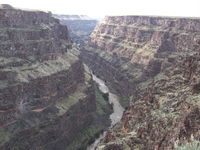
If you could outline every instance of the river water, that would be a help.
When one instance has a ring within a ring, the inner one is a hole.
[[[124,108],[120,105],[119,101],[119,97],[117,95],[110,93],[108,87],[106,86],[104,81],[98,78],[93,74],[92,73],[93,80],[99,85],[99,89],[104,93],[109,93],[109,103],[113,105],[113,112],[110,116],[111,122],[110,128],[118,122],[120,121],[124,110]],[[95,150],[95,148],[100,141],[105,137],[106,133],[106,131],[104,131],[103,134],[101,134],[99,138],[95,140],[95,142],[88,147],[87,150]]]

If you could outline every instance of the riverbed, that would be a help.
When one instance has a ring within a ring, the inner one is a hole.
[[[120,105],[119,100],[120,100],[118,96],[114,94],[110,93],[108,87],[106,86],[104,81],[98,78],[97,77],[96,75],[92,74],[92,77],[95,82],[99,85],[99,90],[100,88],[101,92],[105,93],[109,93],[109,103],[113,105],[113,112],[110,116],[111,122],[111,124],[109,128],[110,128],[118,122],[120,121],[124,110],[124,108]],[[104,131],[104,133],[100,135],[100,137],[99,138],[95,140],[95,142],[88,147],[87,150],[95,150],[95,148],[100,141],[105,137],[106,133],[106,131]]]

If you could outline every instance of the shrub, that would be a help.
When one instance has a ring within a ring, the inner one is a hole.
[[[94,138],[90,138],[88,142],[88,145],[90,145],[94,143],[95,141],[95,139]]]
[[[109,99],[109,93],[103,93],[102,96],[107,102]]]
[[[200,150],[200,141],[194,140],[196,141],[194,141],[191,143],[186,143],[186,145],[184,146],[179,146],[175,145],[175,150]]]

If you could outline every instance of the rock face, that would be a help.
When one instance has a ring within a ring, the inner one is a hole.
[[[86,38],[88,38],[94,29],[98,21],[90,18],[88,16],[84,15],[70,15],[54,14],[53,16],[59,19],[61,23],[67,25],[69,30],[69,34],[73,41],[77,43],[77,44],[81,44],[81,41]]]
[[[129,107],[124,113],[122,120],[111,129],[107,133],[105,140],[98,148],[106,150],[117,149],[121,150],[126,149],[147,149],[151,150],[156,149],[174,149],[175,144],[181,145],[188,141],[195,139],[199,141],[200,137],[199,127],[200,129],[199,106],[199,87],[200,33],[200,19],[196,18],[173,18],[138,16],[116,16],[114,17],[107,17],[97,25],[88,42],[83,48],[84,60],[95,72],[104,77],[113,88],[123,97],[131,99]]]
[[[22,150],[33,149],[46,149],[50,150],[61,149],[66,149],[71,142],[77,138],[77,134],[88,126],[93,122],[93,113],[96,109],[94,88],[89,75],[85,76],[81,55],[75,44],[73,44],[68,34],[67,26],[59,24],[59,20],[54,18],[50,12],[15,9],[8,5],[0,5],[0,149],[5,150],[18,149]]]
[[[92,34],[88,43],[83,49],[84,60],[94,71],[96,67],[96,70],[99,74],[104,76],[107,80],[111,82],[115,90],[121,95],[132,102],[136,101],[139,98],[146,88],[152,81],[153,77],[163,70],[172,63],[177,56],[192,53],[200,38],[199,34],[200,30],[199,26],[200,24],[200,19],[171,18],[156,17],[136,16],[111,16],[106,18],[98,24]]]

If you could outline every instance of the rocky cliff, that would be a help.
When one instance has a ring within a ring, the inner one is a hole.
[[[59,19],[61,23],[67,25],[69,30],[69,34],[73,41],[77,43],[77,44],[81,44],[81,41],[84,39],[88,38],[94,29],[98,21],[94,19],[92,19],[85,15],[70,15],[54,14],[53,16]]]
[[[96,110],[95,92],[91,77],[88,72],[84,72],[84,67],[82,61],[81,53],[69,36],[67,26],[59,24],[59,20],[54,18],[50,12],[46,12],[29,10],[21,10],[8,5],[0,5],[0,150],[6,150],[17,149],[21,150],[34,149],[46,149],[50,150],[61,149],[68,149],[71,143],[78,138],[78,134],[83,131],[94,122],[94,113]],[[69,149],[78,149],[87,146],[87,142],[91,137],[84,136],[88,138],[84,142],[80,143],[79,147],[73,147]],[[96,134],[95,130],[91,135]]]
[[[127,99],[129,99],[133,102],[140,98],[145,89],[157,74],[172,64],[176,56],[189,54],[194,51],[195,46],[198,45],[200,28],[199,27],[200,19],[170,18],[158,17],[136,16],[120,16],[110,17],[112,16],[106,18],[99,23],[98,23],[90,37],[89,41],[83,49],[84,60],[92,69],[97,71],[99,74],[104,76],[109,81],[112,83],[112,87],[114,87],[115,91]]]
[[[106,150],[117,149],[121,150],[126,149],[147,149],[151,150],[156,149],[174,149],[174,144],[183,145],[187,142],[200,139],[199,126],[200,128],[199,107],[199,70],[200,30],[200,19],[196,18],[151,17],[145,16],[114,16],[112,17],[106,17],[102,22],[98,23],[90,39],[83,48],[84,60],[93,70],[106,79],[108,84],[123,97],[130,100],[129,108],[125,111],[121,122],[117,124],[113,128],[108,131],[103,143],[97,148]]]

